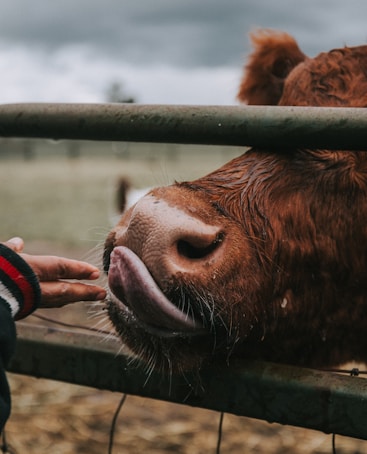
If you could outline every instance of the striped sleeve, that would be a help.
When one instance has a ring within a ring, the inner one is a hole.
[[[0,298],[8,304],[10,308],[13,317],[17,320],[25,317],[35,310],[39,304],[41,296],[41,292],[38,280],[35,274],[31,268],[21,257],[21,256],[4,245],[0,243]]]

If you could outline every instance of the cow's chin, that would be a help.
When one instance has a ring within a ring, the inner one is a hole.
[[[204,333],[202,329],[194,330],[190,330],[189,332],[177,331],[161,326],[152,325],[140,320],[138,315],[136,314],[121,301],[112,295],[107,302],[107,310],[111,321],[115,329],[122,341],[131,351],[133,357],[147,366],[147,368],[166,374],[169,373],[175,373],[190,372],[199,370],[213,347],[213,342],[212,338],[208,333]]]

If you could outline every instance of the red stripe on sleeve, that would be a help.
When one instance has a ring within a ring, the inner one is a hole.
[[[35,297],[34,290],[32,286],[24,275],[15,267],[7,260],[4,257],[0,256],[0,269],[8,275],[21,291],[23,298],[23,306],[17,316],[18,318],[20,315],[23,317],[32,311],[35,301]]]

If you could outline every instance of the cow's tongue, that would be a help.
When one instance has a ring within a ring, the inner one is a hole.
[[[202,330],[202,325],[179,309],[167,299],[158,286],[144,264],[136,254],[129,249],[123,246],[118,246],[112,251],[109,271],[108,276],[109,286],[111,290],[118,299],[132,310],[136,317],[142,322],[150,326],[154,326],[168,330],[184,332]]]

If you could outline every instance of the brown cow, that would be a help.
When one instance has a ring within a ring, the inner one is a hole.
[[[109,316],[121,337],[135,353],[152,367],[179,371],[197,367],[214,357],[227,360],[231,357],[255,358],[301,365],[325,367],[350,360],[367,361],[367,177],[367,155],[363,152],[299,149],[280,151],[254,148],[210,174],[195,181],[179,183],[153,190],[125,213],[119,223],[108,236],[105,247],[105,266],[109,271],[110,300],[107,304]],[[293,39],[285,34],[266,31],[254,35],[255,50],[248,63],[238,98],[252,104],[335,106],[367,106],[367,46],[337,49],[310,59],[301,52]]]

